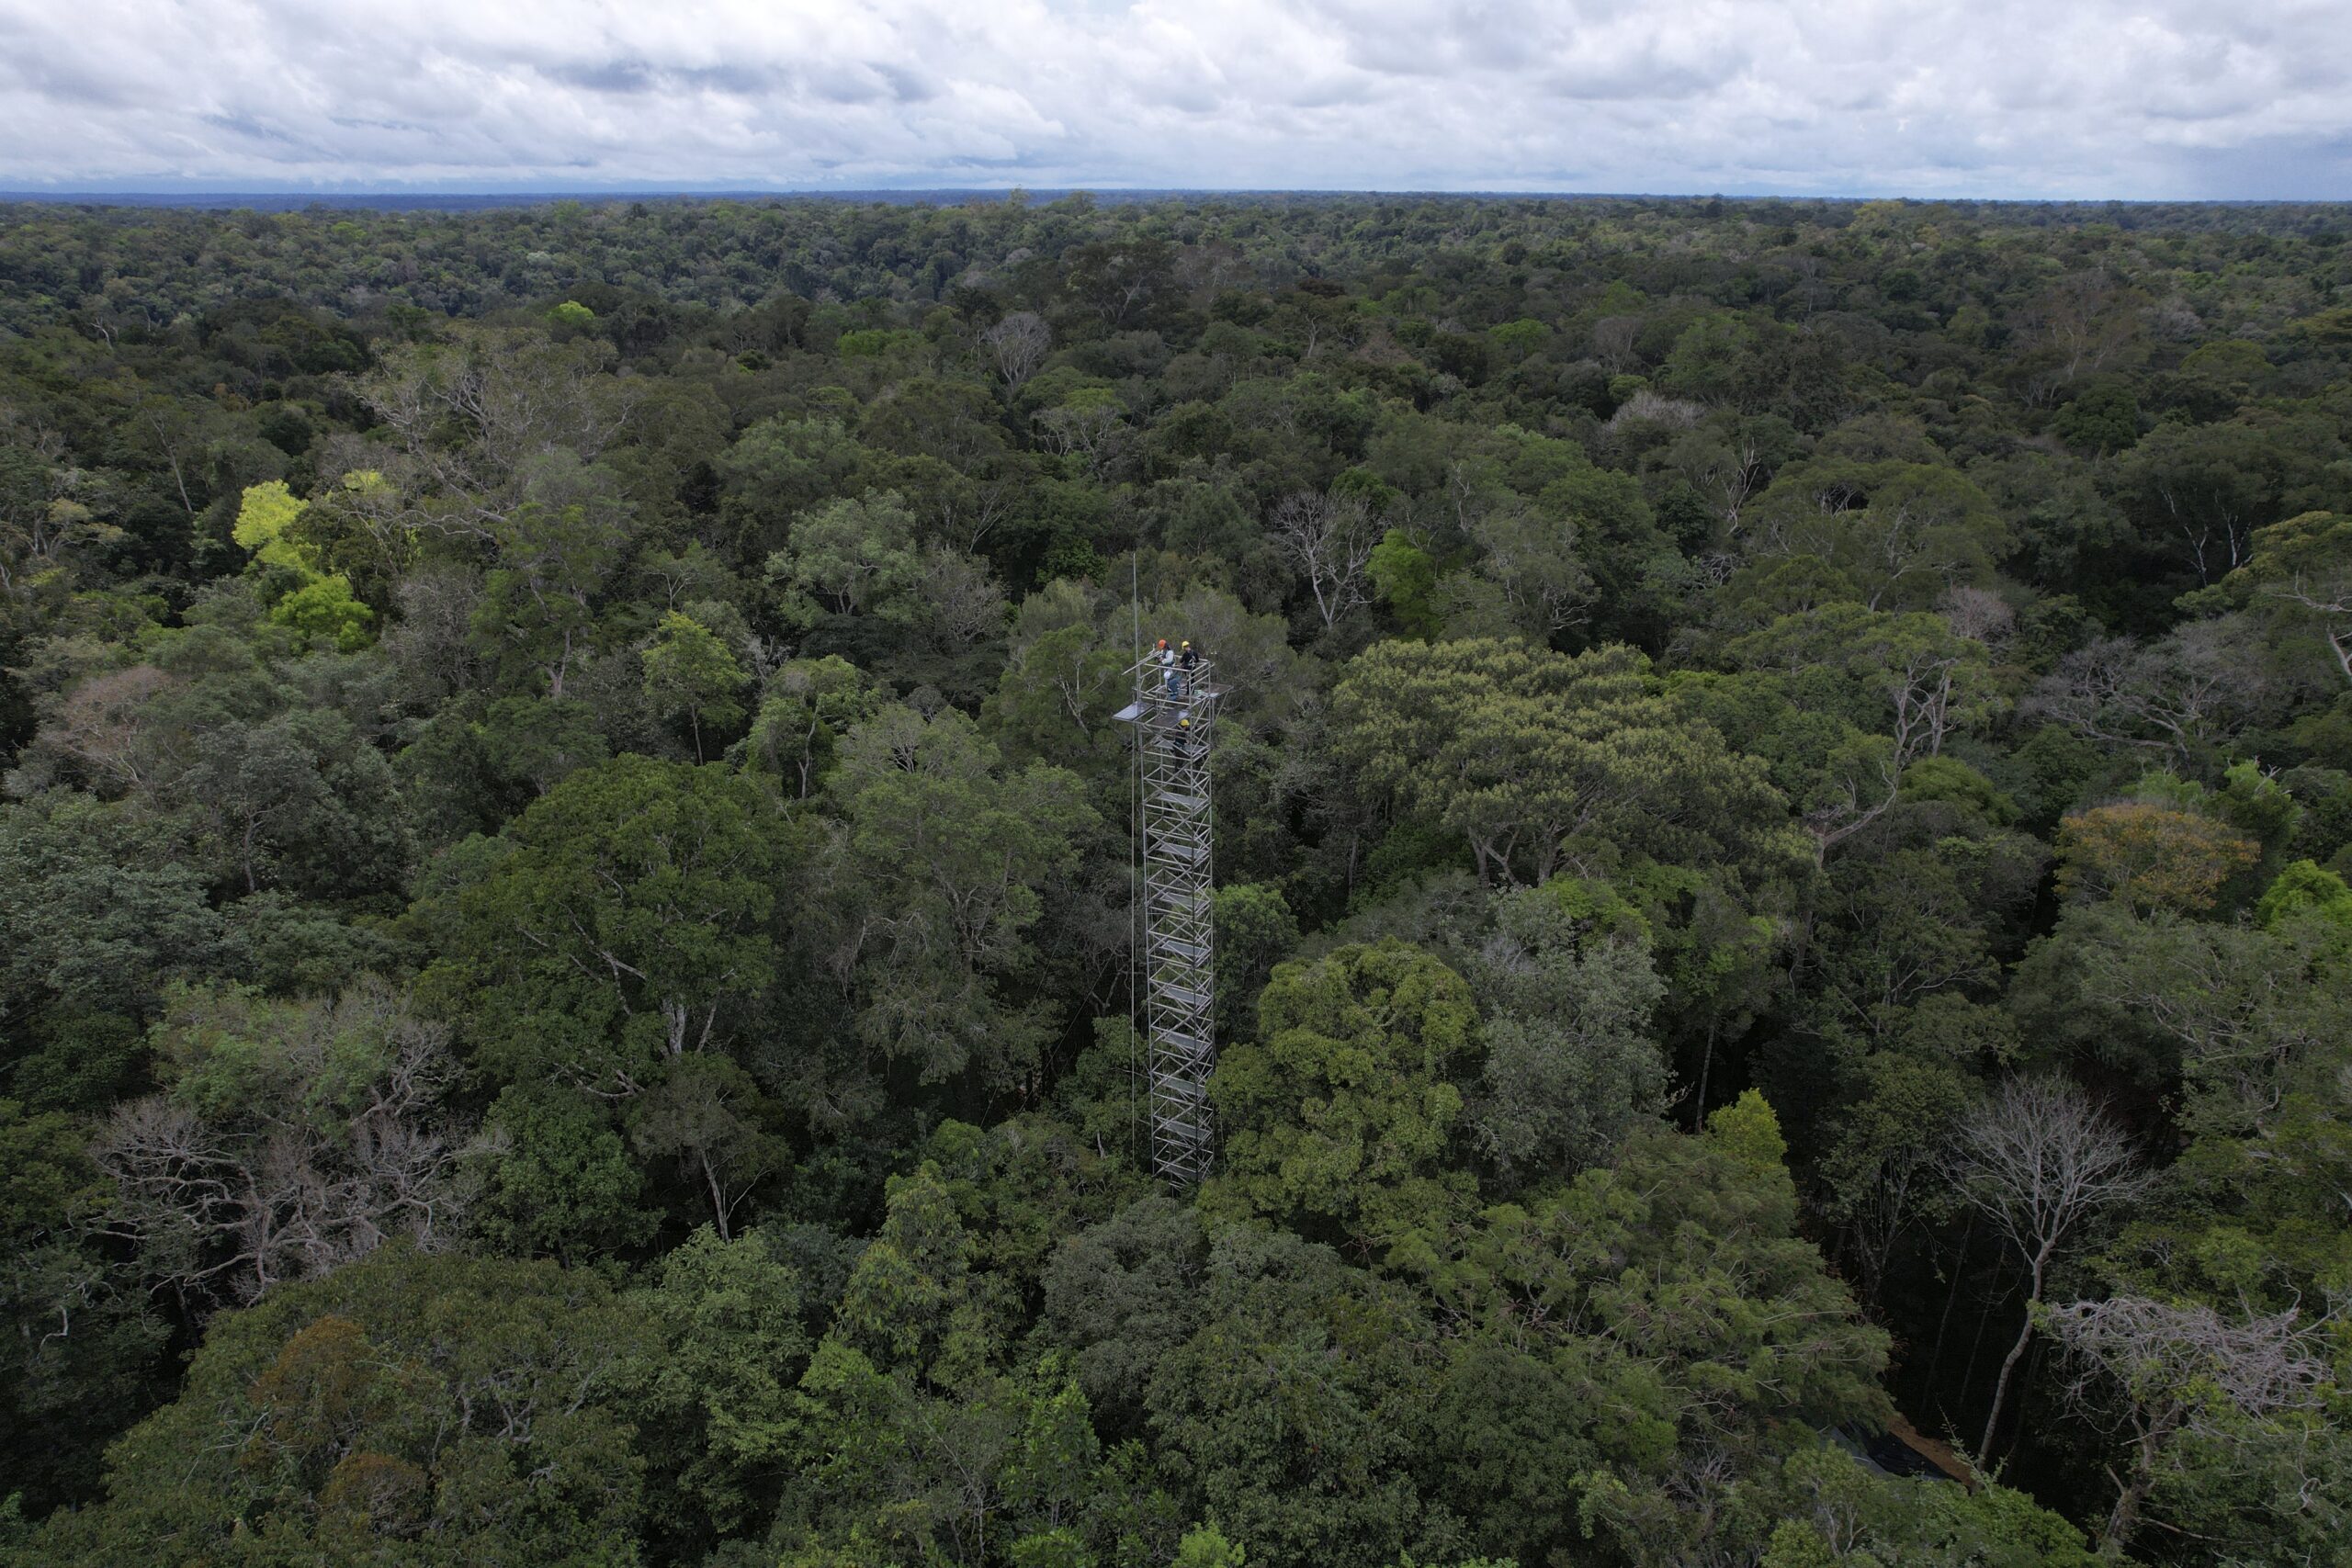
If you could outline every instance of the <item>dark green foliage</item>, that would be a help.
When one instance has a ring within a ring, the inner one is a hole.
[[[493,1140],[481,1177],[482,1189],[471,1223],[484,1248],[516,1257],[552,1257],[571,1263],[627,1251],[648,1239],[657,1216],[640,1207],[641,1175],[628,1160],[622,1140],[591,1101],[566,1088],[542,1084],[516,1084],[503,1089],[486,1115],[484,1128]]]
[[[772,979],[775,886],[787,867],[787,833],[775,802],[747,781],[717,771],[628,756],[571,776],[526,810],[477,863],[481,872],[458,891],[449,944],[426,981],[467,1008],[474,1053],[482,1069],[500,1082],[560,1079],[604,1090],[649,1082],[662,1062],[726,1043],[740,1026],[740,1009]]]
[[[258,215],[18,205],[0,226],[0,1562],[639,1563],[719,1568],[1498,1568],[2322,1562],[2352,1530],[2344,1449],[2352,1017],[2351,254],[2322,208],[1713,200],[1082,197],[933,205],[753,200]],[[1169,1193],[1138,1161],[1128,669],[1162,635],[1215,660],[1218,1166],[1200,1190]],[[1849,1456],[1898,1414],[2030,1492],[1883,1476]],[[2089,1147],[2115,1178],[2054,1217],[2018,1194]]]
[[[0,1408],[13,1432],[41,1431],[45,1442],[7,1444],[0,1484],[40,1510],[86,1494],[86,1477],[107,1442],[145,1408],[164,1382],[160,1356],[168,1329],[132,1283],[111,1271],[102,1249],[77,1227],[78,1213],[103,1198],[99,1174],[84,1147],[85,1132],[74,1117],[56,1111],[29,1113],[15,1100],[0,1100],[0,1240],[11,1258],[0,1301],[7,1353],[0,1367]]]
[[[1393,939],[1377,946],[1348,946],[1312,964],[1278,967],[1260,1003],[1258,1042],[1227,1051],[1210,1084],[1225,1134],[1225,1159],[1204,1201],[1279,1221],[1319,1240],[1351,1239],[1382,1248],[1421,1247],[1468,1184],[1445,1158],[1464,1110],[1460,1081],[1476,1070],[1477,1014],[1466,984],[1435,957]]]
[[[407,1562],[461,1563],[499,1561],[632,1562],[643,1474],[621,1402],[624,1369],[653,1346],[650,1318],[590,1277],[539,1264],[421,1256],[395,1247],[316,1284],[286,1287],[252,1310],[221,1318],[191,1364],[182,1397],[131,1430],[107,1454],[108,1506],[59,1520],[43,1549],[54,1562],[116,1562],[171,1538],[192,1558],[234,1552],[239,1560],[291,1562],[397,1550]]]

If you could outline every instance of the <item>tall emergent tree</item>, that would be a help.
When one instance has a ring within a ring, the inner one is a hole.
[[[2009,1246],[2028,1272],[2024,1320],[2000,1367],[1977,1450],[1979,1461],[1989,1460],[2014,1373],[2031,1339],[2050,1267],[2062,1246],[2101,1213],[2144,1191],[2148,1179],[2126,1138],[2074,1087],[2056,1079],[2020,1077],[2008,1079],[1962,1120],[1954,1131],[1949,1169],[1969,1202]]]

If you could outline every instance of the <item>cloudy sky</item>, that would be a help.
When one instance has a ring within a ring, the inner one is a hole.
[[[56,190],[1057,187],[1367,188],[2352,199],[2352,6],[2344,0],[1513,0],[1451,5],[1408,0],[0,0],[0,187]]]

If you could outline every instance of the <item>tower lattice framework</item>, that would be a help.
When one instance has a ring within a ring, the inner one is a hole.
[[[1210,760],[1218,695],[1211,660],[1200,660],[1189,670],[1148,657],[1134,668],[1135,703],[1117,716],[1136,726],[1140,811],[1141,886],[1139,977],[1143,991],[1151,1153],[1155,1172],[1174,1185],[1192,1185],[1207,1174],[1213,1153],[1213,1128],[1205,1085],[1216,1057],[1214,1034],[1215,961],[1212,911],[1213,873]]]

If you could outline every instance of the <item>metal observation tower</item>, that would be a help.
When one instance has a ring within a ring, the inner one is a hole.
[[[1212,1159],[1213,1130],[1205,1083],[1216,1059],[1212,1021],[1215,989],[1210,752],[1219,691],[1210,660],[1198,659],[1189,667],[1148,652],[1132,670],[1136,700],[1115,716],[1136,726],[1141,864],[1138,968],[1144,993],[1151,1156],[1155,1173],[1177,1187],[1196,1183],[1206,1174]]]

